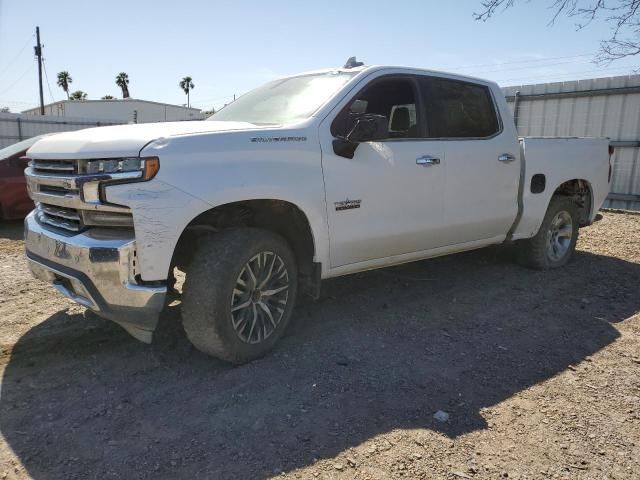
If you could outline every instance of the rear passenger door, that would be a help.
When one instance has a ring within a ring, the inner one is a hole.
[[[427,123],[427,137],[445,151],[443,166],[445,170],[446,182],[443,206],[443,220],[446,226],[446,244],[450,245],[489,239],[506,235],[517,215],[517,199],[520,171],[519,145],[513,121],[503,122],[496,105],[499,99],[494,98],[489,85],[436,76],[423,76],[420,80]]]

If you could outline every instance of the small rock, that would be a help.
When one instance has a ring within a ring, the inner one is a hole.
[[[432,416],[435,420],[443,423],[448,422],[450,417],[448,413],[441,410],[439,410]]]
[[[470,479],[473,478],[469,476],[462,472],[452,471],[453,472],[449,472],[456,477],[466,479]]]
[[[347,457],[346,460],[349,466],[354,467],[357,465],[356,460],[351,457]]]
[[[344,470],[344,466],[341,464],[334,464],[334,468],[339,471],[340,471]]]

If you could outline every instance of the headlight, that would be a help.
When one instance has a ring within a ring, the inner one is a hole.
[[[118,180],[117,174],[140,172],[141,174],[138,178],[145,181],[153,178],[159,170],[160,165],[158,157],[148,157],[144,158],[134,157],[129,158],[109,159],[87,160],[82,167],[82,173],[90,175],[114,175],[114,180]]]
[[[160,163],[158,157],[126,157],[128,158],[83,160],[78,163],[78,187],[81,191],[81,198],[84,203],[98,205],[107,203],[105,189],[112,185],[148,181],[155,177],[160,167]],[[130,214],[122,216],[99,213],[99,207],[95,214],[86,214],[85,225],[124,226],[132,226],[132,218]]]

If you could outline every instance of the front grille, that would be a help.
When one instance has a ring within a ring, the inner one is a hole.
[[[77,194],[77,190],[73,189],[67,189],[63,187],[54,186],[46,185],[41,185],[39,189],[40,192],[52,195],[64,196],[70,193]]]
[[[88,165],[97,160],[52,160],[32,159],[25,173],[30,194],[36,205],[36,214],[40,224],[74,234],[91,227],[133,227],[133,218],[130,211],[127,207],[105,204],[99,194],[99,186],[101,182],[108,181],[116,175],[103,173],[99,175],[89,171]],[[104,159],[96,162],[100,169],[109,162],[121,163],[120,159]]]
[[[80,213],[75,209],[67,208],[46,204],[40,203],[37,208],[39,212],[40,221],[54,227],[76,232],[81,231],[84,227]]]
[[[64,175],[73,175],[77,173],[77,163],[72,160],[37,160],[33,159],[31,163],[34,173]]]

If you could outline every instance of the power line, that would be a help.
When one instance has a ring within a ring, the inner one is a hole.
[[[508,65],[527,63],[537,63],[533,65],[512,68],[485,70],[472,73],[475,75],[498,72],[506,72],[514,70],[521,70],[571,64],[577,63],[581,63],[580,61],[545,63],[539,63],[542,62],[547,62],[557,60],[576,59],[593,56],[590,54],[579,54],[577,55],[554,57],[549,57],[538,59],[532,59],[512,61],[508,62],[494,63],[474,65],[447,67],[435,67],[436,69],[440,68],[452,70],[463,69],[468,69],[486,67],[496,67]],[[232,98],[235,95],[220,96],[222,97],[199,99],[198,104],[209,103]]]
[[[38,103],[24,101],[6,100],[4,100],[0,99],[0,103],[5,104],[14,104],[29,105],[36,106],[37,104]]]
[[[10,90],[16,85],[25,77],[27,73],[30,73],[33,68],[33,64],[31,64],[11,85],[2,91],[0,92],[0,96]]]
[[[561,65],[578,64],[578,63],[582,64],[584,62],[578,61],[571,61],[567,62],[561,62],[549,63],[525,66],[511,68],[488,70],[474,71],[473,73],[474,75],[481,74],[501,72],[507,72],[519,70],[535,69]]]
[[[517,61],[506,62],[489,64],[469,65],[465,66],[449,67],[442,67],[445,68],[466,69],[498,66],[516,64],[522,63],[543,62],[556,60],[560,60],[576,58],[587,57],[594,55],[592,54],[581,54],[577,55],[556,57],[549,57],[538,59],[517,60]]]
[[[45,58],[43,58],[42,61],[43,61],[43,65],[45,76],[46,81],[48,89],[52,102],[55,102],[54,96],[53,96],[48,77],[46,66]]]
[[[2,69],[0,69],[0,72],[8,72],[10,68],[13,64],[20,56],[31,42],[33,37],[33,35],[31,35],[24,45],[22,47],[11,61],[9,61],[7,65]],[[2,74],[0,74],[1,78]]]

